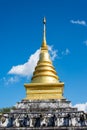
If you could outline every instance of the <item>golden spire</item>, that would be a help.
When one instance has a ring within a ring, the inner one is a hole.
[[[52,99],[63,99],[63,89],[64,83],[60,82],[54,67],[51,61],[46,42],[46,19],[44,16],[43,22],[44,26],[43,33],[43,39],[41,48],[40,53],[39,60],[37,64],[33,73],[32,80],[31,78],[31,83],[25,84],[24,85],[26,89],[26,100],[37,100]]]
[[[43,36],[42,47],[41,45],[42,48],[40,49],[49,49],[47,48],[46,39],[46,18],[44,17],[43,21],[44,27],[43,32]]]
[[[51,83],[58,82],[59,82],[57,74],[52,64],[48,51],[48,47],[46,43],[46,19],[44,16],[43,22],[44,26],[43,35],[43,40],[40,53],[39,60],[36,67],[35,66],[35,70],[33,74],[32,81],[30,82],[35,83],[39,82],[38,83],[40,82],[41,83],[48,83],[53,82]]]

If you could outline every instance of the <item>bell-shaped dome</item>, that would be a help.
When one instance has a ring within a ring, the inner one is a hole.
[[[44,24],[43,39],[43,40],[41,48],[39,60],[36,67],[35,68],[35,72],[34,70],[33,76],[31,82],[32,83],[58,83],[59,81],[57,74],[52,64],[52,62],[49,55],[47,43],[46,45],[46,20],[45,17],[43,22]]]
[[[33,73],[32,80],[31,78],[31,83],[25,84],[24,85],[26,89],[26,98],[24,99],[29,100],[41,100],[58,99],[63,99],[64,97],[63,98],[63,93],[64,83],[62,82],[60,82],[54,67],[52,64],[48,50],[48,47],[46,43],[46,20],[45,17],[43,22],[44,24],[43,39],[40,52],[39,59],[38,63],[37,64]]]

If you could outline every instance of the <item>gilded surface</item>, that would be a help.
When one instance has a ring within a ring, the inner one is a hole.
[[[36,67],[35,68],[31,81],[31,83],[30,84],[26,84],[24,85],[26,89],[26,99],[33,99],[31,100],[40,99],[62,99],[63,97],[63,89],[64,83],[62,83],[60,82],[54,67],[50,58],[49,52],[48,51],[48,47],[46,43],[46,20],[45,17],[43,22],[44,24],[43,38],[40,54],[39,60]]]

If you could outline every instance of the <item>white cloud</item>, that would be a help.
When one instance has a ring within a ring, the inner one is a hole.
[[[87,25],[86,22],[87,21],[81,20],[75,20],[77,21],[73,20],[71,20],[69,21],[73,24],[77,24],[85,26]]]
[[[14,65],[8,73],[9,74],[11,74],[23,76],[31,77],[35,67],[39,58],[40,49],[38,49],[35,53],[31,55],[26,63],[19,65],[15,66]],[[53,46],[48,46],[49,50],[50,51],[52,60],[54,60],[57,55],[57,51],[55,50],[53,50]]]
[[[10,84],[15,83],[19,81],[19,77],[15,76],[11,77],[8,78],[4,77],[3,76],[2,81],[3,81],[5,85],[9,85],[10,83],[12,83]]]
[[[53,46],[49,46],[48,44],[48,50],[49,50],[52,61],[58,56],[57,54],[58,50],[53,50]]]
[[[71,54],[70,53],[70,51],[67,47],[65,51],[61,51],[63,52],[60,54],[65,55]]]
[[[83,111],[87,112],[87,101],[86,103],[78,104],[74,105],[74,107],[77,107],[79,111]]]
[[[39,58],[39,56],[40,50],[38,50],[33,54],[31,55],[26,63],[19,65],[15,66],[14,65],[8,73],[9,74],[14,74],[22,76],[27,76],[27,77],[31,76],[34,70],[34,68],[36,65]]]
[[[87,47],[87,40],[83,42]]]

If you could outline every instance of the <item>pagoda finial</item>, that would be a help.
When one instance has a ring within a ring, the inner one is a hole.
[[[44,16],[43,23],[46,24],[46,18]]]
[[[46,18],[44,16],[43,23],[44,25],[43,36],[42,49],[46,49],[47,48],[46,39]]]
[[[44,26],[43,37],[43,41],[46,42],[46,18],[44,16],[43,22]]]

